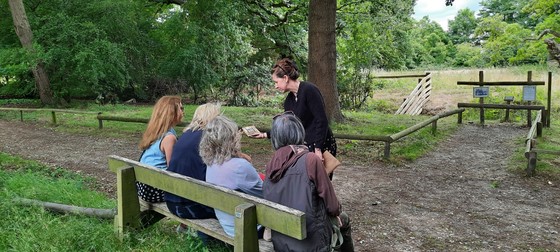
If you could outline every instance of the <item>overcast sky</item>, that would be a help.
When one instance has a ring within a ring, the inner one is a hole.
[[[428,16],[430,20],[434,21],[440,24],[445,31],[448,27],[448,20],[453,20],[457,14],[460,9],[468,8],[475,12],[475,17],[480,8],[479,4],[480,0],[455,0],[452,6],[445,6],[445,0],[418,0],[414,9],[415,14],[413,16],[414,19],[419,20],[424,16]]]

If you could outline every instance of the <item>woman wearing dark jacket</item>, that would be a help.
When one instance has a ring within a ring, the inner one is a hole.
[[[335,157],[337,148],[336,141],[330,128],[325,109],[323,98],[319,90],[313,83],[305,81],[298,80],[300,74],[297,65],[291,59],[283,58],[274,65],[271,70],[271,77],[275,84],[275,88],[280,91],[288,93],[283,104],[285,111],[291,111],[300,119],[305,131],[305,145],[308,147],[309,151],[315,153],[322,161],[324,151],[328,151]],[[271,137],[266,132],[253,136],[257,138]]]
[[[319,157],[309,152],[308,148],[303,144],[305,137],[305,130],[299,119],[290,113],[285,113],[274,118],[270,134],[272,145],[275,151],[274,156],[266,167],[266,175],[263,187],[263,195],[265,199],[305,212],[307,236],[305,240],[298,240],[276,232],[272,230],[272,239],[275,251],[330,251],[333,232],[331,218],[336,218],[344,239],[340,251],[353,251],[350,222],[348,216],[341,212],[341,207],[329,178]]]

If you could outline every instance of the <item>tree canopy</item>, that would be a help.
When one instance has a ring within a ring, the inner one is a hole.
[[[260,1],[254,0],[232,1],[219,0],[213,1],[152,0],[133,1],[117,0],[84,1],[38,0],[24,1],[28,21],[33,33],[32,50],[24,50],[16,33],[7,0],[0,0],[0,67],[0,97],[39,97],[32,70],[41,61],[48,76],[55,101],[62,102],[77,98],[94,98],[99,95],[114,94],[121,100],[133,98],[149,101],[165,94],[183,94],[196,103],[212,100],[221,100],[234,105],[259,105],[259,96],[275,92],[269,80],[269,70],[273,62],[280,57],[291,57],[297,61],[304,78],[314,78],[317,65],[326,64],[327,60],[314,60],[312,65],[310,42],[319,41],[310,26],[310,8],[319,8],[304,0],[282,1]],[[526,40],[539,34],[546,29],[560,31],[559,0],[483,0],[479,16],[469,9],[462,9],[450,23],[448,32],[427,17],[417,21],[412,18],[414,1],[402,0],[387,1],[377,0],[358,1],[338,0],[331,12],[335,12],[333,28],[334,57],[328,61],[335,64],[334,75],[320,82],[329,82],[322,90],[334,95],[333,100],[339,100],[343,108],[359,108],[360,100],[373,92],[370,71],[374,69],[427,69],[431,67],[468,67],[505,66],[525,64],[545,64],[548,54],[544,41]],[[543,39],[559,40],[547,34]],[[446,0],[445,4],[451,5],[453,1]],[[330,84],[336,89],[328,90]]]

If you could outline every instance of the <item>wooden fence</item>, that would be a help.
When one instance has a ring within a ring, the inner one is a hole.
[[[150,119],[142,118],[130,118],[114,116],[110,116],[106,115],[98,114],[97,117],[99,124],[99,129],[103,129],[103,121],[116,121],[123,122],[142,123],[148,123]],[[177,126],[183,127],[187,125],[189,124],[185,122],[180,122]]]
[[[526,174],[529,176],[534,176],[536,168],[537,163],[538,153],[560,155],[560,151],[549,150],[541,149],[536,148],[537,143],[537,139],[542,136],[542,128],[545,123],[545,119],[542,115],[542,111],[538,111],[534,121],[532,124],[525,141],[525,146],[526,144],[524,155],[527,158],[528,162],[526,170]]]
[[[531,112],[532,110],[536,110],[540,112],[545,110],[545,106],[535,105],[523,105],[501,104],[488,104],[466,103],[458,103],[458,108],[479,108],[483,109],[487,108],[496,109],[510,109],[527,110],[527,126],[530,127],[532,123],[530,122],[532,121]],[[481,124],[484,124],[484,117],[482,114],[481,120]],[[462,117],[458,120],[462,121]]]
[[[550,127],[550,108],[552,77],[552,73],[548,72],[548,84],[547,107],[544,106],[528,105],[496,104],[484,104],[484,97],[479,97],[479,104],[469,103],[459,103],[457,107],[472,108],[480,108],[480,124],[484,125],[485,121],[485,117],[484,112],[485,108],[500,109],[506,109],[506,113],[511,109],[527,109],[528,126],[531,126],[531,110],[541,110],[543,119],[545,126]],[[469,85],[482,87],[491,86],[532,86],[545,85],[545,81],[532,81],[532,72],[528,70],[527,77],[527,81],[500,81],[490,82],[484,81],[484,72],[479,70],[479,81],[457,81],[457,85]],[[505,114],[509,116],[508,112]]]
[[[454,110],[441,113],[430,118],[424,121],[410,127],[400,132],[394,134],[385,136],[381,135],[373,135],[367,136],[361,135],[339,134],[335,133],[334,136],[339,139],[359,140],[380,141],[385,143],[384,152],[384,158],[390,158],[390,144],[418,130],[431,124],[432,126],[432,134],[435,134],[437,129],[437,120],[446,117],[456,114],[458,114],[458,118],[462,118],[462,112],[466,109],[462,108]],[[147,123],[149,119],[129,118],[120,117],[101,115],[96,116],[99,120],[100,130],[103,126],[102,120],[141,123]],[[259,128],[259,130],[265,132],[271,129],[265,128]],[[177,126],[187,126],[184,122]],[[460,120],[457,121],[460,123]]]
[[[385,143],[384,152],[384,158],[390,158],[390,144],[416,131],[429,125],[432,125],[432,134],[435,134],[437,129],[437,121],[442,118],[457,114],[459,118],[462,118],[462,113],[465,109],[463,108],[453,110],[441,113],[408,128],[400,132],[390,135],[382,136],[384,135],[374,135],[366,136],[362,135],[334,134],[335,137],[341,139],[379,141]],[[99,112],[74,111],[68,110],[44,109],[6,108],[0,108],[0,110],[15,111],[52,111],[53,115],[53,123],[56,124],[55,112],[70,113],[82,113],[97,114],[97,118],[99,122],[99,129],[103,129],[103,121],[113,121],[137,123],[147,123],[150,119],[142,118],[129,118],[114,116],[103,115]],[[182,122],[176,126],[186,126],[187,122]],[[262,131],[269,131],[269,129],[259,128]],[[458,123],[462,123],[460,119],[458,119]]]
[[[413,133],[414,132],[431,124],[432,126],[432,134],[435,134],[437,129],[437,122],[439,119],[447,117],[458,113],[458,117],[462,117],[462,112],[466,109],[462,108],[461,109],[457,109],[450,111],[444,112],[436,115],[424,121],[410,127],[404,130],[389,136],[389,141],[385,141],[384,158],[390,158],[390,144],[404,137]]]
[[[421,75],[407,75],[385,76],[377,76],[374,78],[379,79],[406,78],[410,78],[421,77],[421,79],[418,79],[418,84],[413,90],[405,99],[395,114],[399,114],[418,115],[422,112],[423,107],[429,100],[431,93],[432,85],[431,80],[432,76],[430,72],[426,72],[425,74]]]
[[[528,159],[528,163],[527,167],[526,172],[528,176],[533,176],[535,172],[537,157],[537,152],[533,150],[536,144],[537,137],[542,137],[542,111],[538,111],[535,119],[527,135],[526,140],[526,146],[524,155]]]
[[[96,114],[100,115],[101,113],[102,112],[81,111],[71,110],[55,109],[35,108],[0,108],[0,111],[19,111],[20,113],[20,121],[24,122],[23,121],[23,113],[24,111],[28,112],[45,111],[49,111],[51,112],[51,116],[52,124],[55,125],[57,124],[56,112],[61,113],[82,114]]]
[[[422,112],[424,106],[429,100],[431,93],[432,88],[431,77],[432,77],[431,73],[427,73],[421,80],[420,78],[417,85],[413,90],[407,97],[396,112],[395,114],[399,114],[418,115]]]

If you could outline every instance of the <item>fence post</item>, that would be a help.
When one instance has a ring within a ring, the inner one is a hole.
[[[504,96],[504,101],[506,101],[506,104],[508,105],[512,104],[511,103],[514,99],[514,97],[512,96],[506,96],[505,98]],[[507,108],[506,109],[505,116],[505,120],[503,121],[508,122],[510,121],[510,111],[509,107]]]
[[[547,107],[546,118],[545,123],[546,127],[550,127],[551,109],[551,94],[552,76],[552,72],[548,72],[548,84],[547,103]]]
[[[432,135],[435,135],[437,130],[437,120],[436,120],[432,122],[432,126],[431,131],[432,131]]]
[[[56,117],[54,109],[52,112],[51,110],[52,120],[53,124],[56,125],[57,124]]]
[[[102,129],[103,127],[103,123],[101,118],[100,120],[100,116],[102,112],[98,112],[98,116],[97,117],[99,124],[99,129]]]
[[[458,124],[462,124],[462,112],[464,111],[460,111],[458,114],[458,118],[457,122]]]
[[[23,110],[20,110],[20,121],[23,122]]]
[[[385,159],[389,159],[390,157],[390,143],[389,141],[385,141],[384,156]]]
[[[530,109],[528,109],[527,112],[527,126],[530,127],[532,126],[532,121],[531,114],[532,114]]]
[[[480,121],[481,125],[484,125],[485,122],[484,109],[482,106],[480,109]],[[479,79],[480,85],[478,86],[482,87],[483,85],[484,80],[484,76],[483,71],[479,71]],[[480,97],[479,99],[479,103],[482,104],[484,104],[484,97]]]
[[[533,151],[529,152],[528,163],[526,171],[527,176],[534,176],[536,167],[537,157],[537,153]]]

